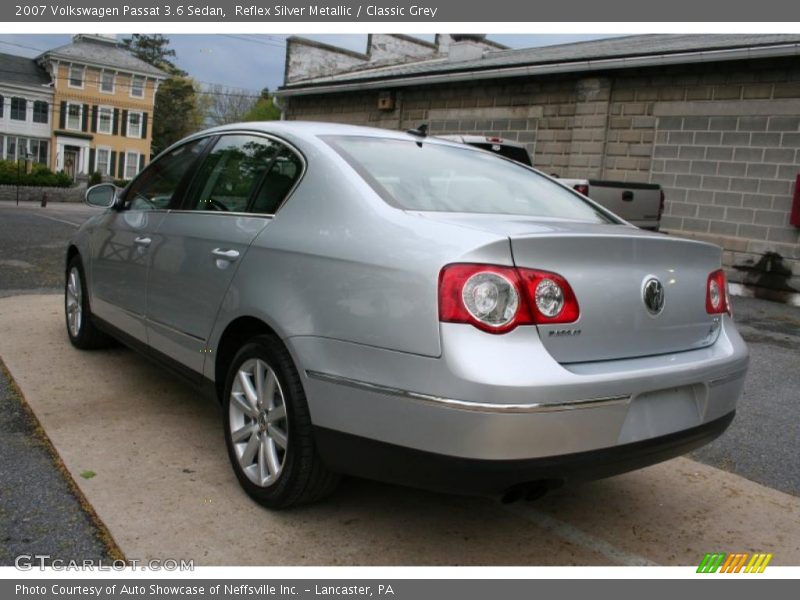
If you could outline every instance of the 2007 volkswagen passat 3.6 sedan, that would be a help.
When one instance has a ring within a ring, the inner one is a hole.
[[[87,203],[108,208],[85,223],[68,246],[66,272],[66,325],[71,342],[80,349],[96,348],[116,337],[194,380],[221,401],[228,455],[239,482],[251,496],[273,509],[311,501],[330,493],[342,474],[462,493],[532,495],[560,482],[608,476],[678,455],[718,437],[732,421],[748,364],[748,352],[732,321],[719,247],[639,230],[536,170],[462,144],[428,138],[421,131],[405,133],[322,123],[275,122],[218,127],[185,139],[162,153],[122,191],[106,183],[87,190]]]

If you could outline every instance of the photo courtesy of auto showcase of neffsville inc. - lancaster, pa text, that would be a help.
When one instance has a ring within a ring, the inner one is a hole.
[[[513,597],[545,592],[570,597],[622,593],[673,598],[713,581],[725,595],[784,594],[800,576],[800,28],[779,3],[732,7],[726,24],[706,5],[648,8],[619,0],[600,7],[581,0],[545,7],[465,2],[391,3],[182,4],[173,0],[131,4],[78,1],[0,7],[0,541],[0,596],[57,600],[149,598],[406,599]]]

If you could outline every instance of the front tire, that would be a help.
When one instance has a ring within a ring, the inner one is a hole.
[[[234,358],[228,371],[224,394],[224,424],[226,444],[230,460],[238,480],[246,492],[258,502],[272,509],[280,509],[316,501],[330,494],[336,487],[339,477],[327,469],[319,457],[314,442],[310,415],[300,379],[289,354],[280,341],[271,336],[258,336],[243,346]]]
[[[93,321],[89,303],[85,276],[80,256],[74,256],[69,262],[66,270],[65,293],[65,312],[67,331],[71,344],[77,348],[87,350],[107,347],[112,344],[111,338],[97,328]]]

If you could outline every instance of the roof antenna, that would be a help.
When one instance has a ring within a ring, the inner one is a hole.
[[[428,125],[424,123],[420,125],[415,129],[411,129],[407,130],[408,134],[418,137],[423,138],[427,137],[428,133]],[[416,141],[417,146],[422,147],[422,141]]]
[[[406,130],[408,134],[420,137],[427,137],[428,133],[428,125],[424,123],[420,125],[416,129],[412,129]]]

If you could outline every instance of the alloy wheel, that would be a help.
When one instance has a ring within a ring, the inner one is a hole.
[[[81,278],[79,270],[75,265],[69,271],[67,280],[66,303],[67,318],[69,330],[73,338],[77,337],[80,333],[81,329],[83,315],[82,302],[82,291]]]
[[[284,393],[274,371],[263,359],[251,358],[241,364],[232,385],[229,406],[229,423],[232,444],[241,470],[251,482],[260,487],[269,487],[278,480],[285,464],[288,446],[288,423]]]

